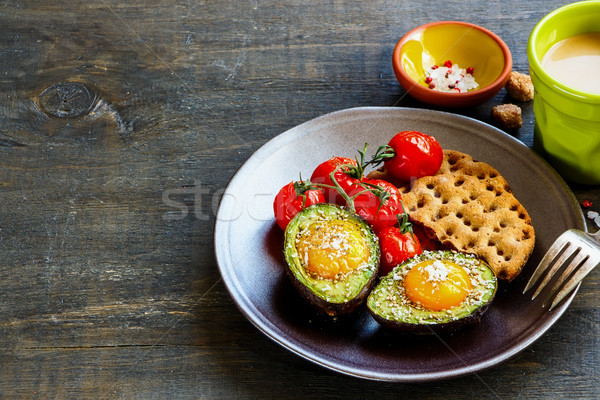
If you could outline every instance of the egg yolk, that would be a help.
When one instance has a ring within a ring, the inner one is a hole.
[[[406,275],[404,279],[404,283],[406,294],[410,300],[416,303],[420,303],[424,307],[433,311],[438,311],[452,308],[458,305],[464,301],[472,287],[469,276],[465,270],[457,264],[449,261],[433,260],[428,260],[420,263],[413,267]]]
[[[367,262],[370,254],[369,248],[359,227],[345,220],[328,220],[313,223],[297,237],[296,244],[299,256],[306,270],[311,276],[334,281],[339,276],[355,270]]]

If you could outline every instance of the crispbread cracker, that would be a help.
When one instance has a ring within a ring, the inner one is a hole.
[[[514,196],[506,180],[492,167],[485,163],[474,160],[466,154],[450,150],[444,150],[444,163],[436,175],[423,177],[415,180],[412,185],[403,187],[403,200],[413,221],[423,226],[429,234],[449,248],[474,254],[486,261],[499,278],[510,281],[518,275],[528,259],[534,247],[535,235],[531,220],[526,210]]]
[[[504,188],[504,190],[511,192],[511,189],[505,179],[492,167],[488,164],[473,159],[470,155],[458,151],[445,149],[443,152],[443,161],[436,175],[447,174],[451,174],[455,172],[459,172],[464,175],[474,176],[487,182],[490,182],[496,186]],[[374,179],[382,179],[390,182],[397,186],[403,194],[407,192],[411,189],[411,184],[406,182],[399,182],[384,169],[386,168],[381,169],[369,172],[368,177]]]

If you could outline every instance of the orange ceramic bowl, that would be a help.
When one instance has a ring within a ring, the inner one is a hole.
[[[413,29],[399,40],[393,53],[393,66],[394,72],[401,86],[415,99],[431,105],[455,108],[473,107],[490,99],[504,87],[512,69],[512,57],[508,46],[494,33],[484,28],[470,23],[455,21],[440,21],[426,24]],[[442,66],[447,59],[463,68],[472,67],[474,70],[473,75],[479,87],[470,91],[461,93],[445,92],[430,89],[425,81],[427,70],[434,65]]]

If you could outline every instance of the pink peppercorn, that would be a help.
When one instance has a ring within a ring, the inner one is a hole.
[[[451,68],[453,64],[450,60],[448,60],[444,62],[444,66],[448,68]]]
[[[426,76],[425,82],[428,84],[432,82],[433,78],[429,76],[427,78]]]
[[[466,69],[466,73],[467,73],[472,75],[474,71],[473,67],[469,67]]]
[[[430,82],[429,87],[430,89],[434,89],[435,88],[435,84],[431,83]]]
[[[582,202],[582,206],[585,208],[588,208],[592,206],[592,202],[587,200],[586,200]]]

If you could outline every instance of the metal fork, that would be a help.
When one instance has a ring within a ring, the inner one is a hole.
[[[549,310],[553,309],[565,296],[571,292],[588,273],[600,264],[600,230],[592,235],[576,229],[570,229],[557,238],[540,262],[523,291],[525,293],[536,285],[542,276],[544,277],[533,295],[532,300],[536,298],[542,290],[561,269],[561,274],[548,294],[543,304],[544,308],[551,302]]]

